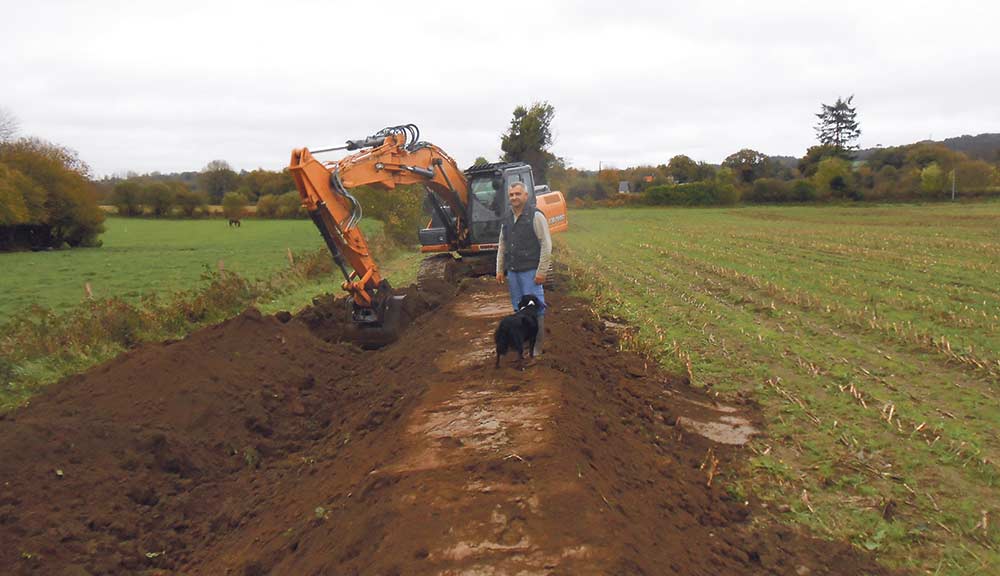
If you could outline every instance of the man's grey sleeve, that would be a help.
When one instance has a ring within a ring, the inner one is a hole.
[[[501,225],[498,242],[497,255],[496,272],[498,275],[503,273],[504,269],[505,246],[504,237],[504,227]]]
[[[552,243],[548,223],[544,214],[540,210],[535,212],[535,216],[533,222],[533,229],[541,247],[540,256],[537,274],[548,277],[551,265],[551,255]]]

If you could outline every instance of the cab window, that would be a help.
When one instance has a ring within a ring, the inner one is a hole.
[[[474,180],[471,184],[471,195],[474,201],[483,209],[488,210],[498,215],[503,205],[502,199],[498,197],[498,192],[494,187],[492,179],[486,178]]]

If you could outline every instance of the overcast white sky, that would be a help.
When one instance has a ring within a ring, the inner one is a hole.
[[[490,2],[300,1],[277,2],[0,0],[0,105],[20,119],[21,132],[73,147],[99,176],[111,173],[198,170],[213,159],[224,159],[237,169],[281,169],[295,147],[323,148],[370,134],[387,124],[417,123],[424,139],[438,144],[465,166],[481,154],[494,160],[515,106],[545,99],[556,108],[553,152],[580,168],[664,163],[675,153],[714,163],[744,146],[772,155],[801,156],[814,141],[813,127],[820,104],[854,94],[862,129],[861,147],[1000,131],[1000,1],[707,2],[696,8],[691,2],[573,1]]]

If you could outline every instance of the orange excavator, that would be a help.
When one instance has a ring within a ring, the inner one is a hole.
[[[347,141],[345,145],[311,152],[305,148],[293,150],[289,167],[305,208],[318,229],[345,279],[342,286],[352,297],[351,317],[358,329],[355,339],[372,348],[394,341],[399,332],[403,295],[393,293],[390,283],[381,273],[371,254],[365,237],[358,226],[363,209],[350,191],[357,186],[369,186],[392,190],[398,186],[423,185],[426,191],[425,206],[430,210],[430,222],[418,234],[422,252],[432,254],[422,263],[418,278],[418,286],[434,278],[452,281],[462,276],[493,273],[501,221],[508,207],[507,189],[516,182],[522,183],[529,194],[529,203],[544,213],[554,234],[568,228],[565,199],[560,192],[537,194],[531,167],[521,162],[476,165],[464,171],[440,147],[419,140],[419,130],[414,124],[386,128],[367,138]],[[335,161],[320,162],[312,154],[346,149],[354,153]]]

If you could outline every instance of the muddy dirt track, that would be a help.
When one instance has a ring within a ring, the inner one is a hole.
[[[584,302],[551,290],[545,356],[522,373],[508,357],[499,371],[492,367],[492,329],[509,307],[503,289],[486,280],[466,281],[457,296],[411,291],[407,311],[416,317],[399,342],[379,351],[365,351],[336,341],[338,304],[320,305],[287,322],[251,311],[178,342],[148,345],[52,387],[28,406],[0,418],[0,573],[69,576],[108,574],[301,575],[698,574],[888,574],[845,543],[822,542],[754,520],[751,507],[726,496],[724,474],[740,466],[744,451],[693,432],[738,441],[741,418],[754,419],[750,406],[722,407],[633,356],[618,352],[615,332],[593,317]],[[711,449],[721,474],[707,486],[706,453]]]

